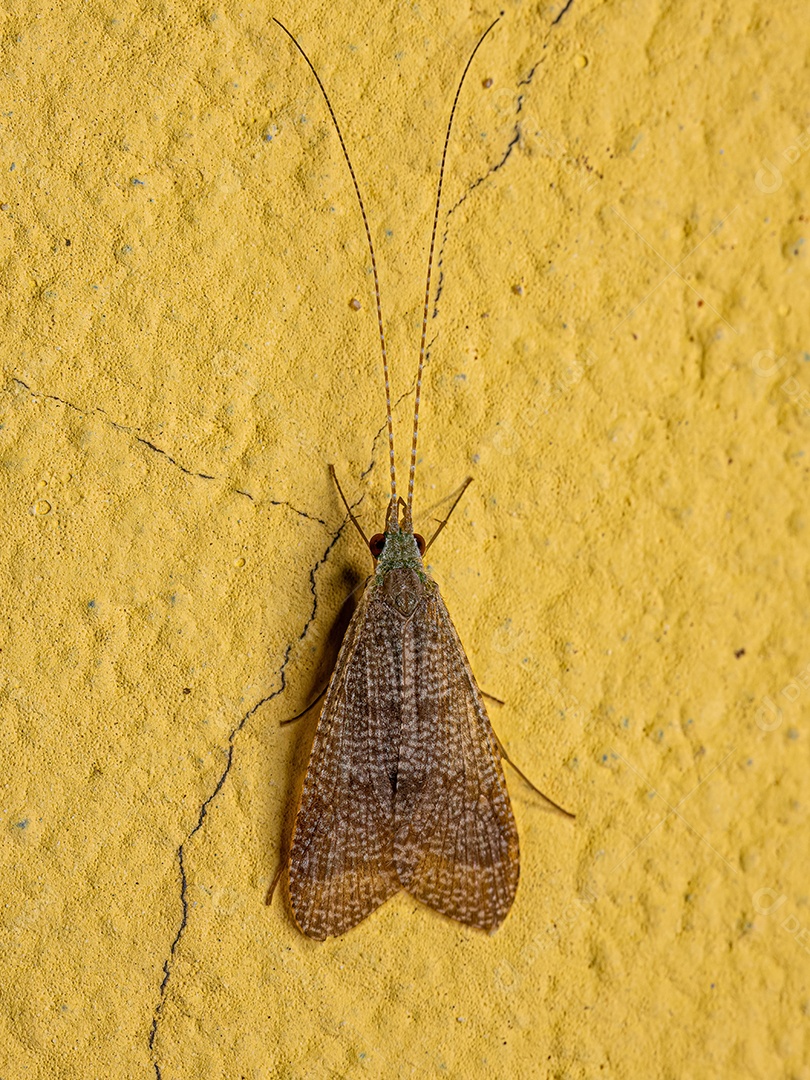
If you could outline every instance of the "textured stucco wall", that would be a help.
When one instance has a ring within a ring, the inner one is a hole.
[[[807,499],[810,369],[807,256],[810,114],[804,89],[809,35],[801,2],[573,3],[554,27],[560,7],[514,2],[476,60],[461,103],[447,171],[439,298],[425,392],[417,503],[423,515],[470,472],[475,480],[430,559],[482,687],[506,701],[492,719],[515,762],[579,818],[566,823],[509,774],[522,845],[522,878],[513,912],[494,938],[448,923],[401,894],[348,936],[318,946],[295,931],[283,891],[264,905],[315,717],[280,728],[320,688],[336,648],[331,631],[344,597],[370,567],[327,476],[333,461],[369,532],[381,527],[385,496],[382,390],[363,228],[336,139],[313,79],[271,18],[275,14],[300,36],[328,88],[352,152],[377,242],[396,398],[412,386],[436,166],[452,90],[473,42],[498,9],[460,4],[328,4],[64,3],[41,7],[11,1],[0,15],[2,72],[0,120],[0,497],[2,501],[0,1075],[5,1079],[362,1077],[810,1077],[807,783],[810,662]],[[396,407],[401,462],[405,458],[410,399]]]

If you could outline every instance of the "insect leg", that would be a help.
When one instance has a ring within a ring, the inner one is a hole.
[[[280,726],[290,724],[302,718],[319,702],[326,692],[328,688],[328,682],[313,700],[300,712],[294,716],[286,719],[280,722]]]
[[[283,859],[280,859],[279,864],[267,892],[265,902],[268,907],[271,904],[274,893],[283,872],[287,866],[289,861],[289,850]]]
[[[505,705],[505,701],[495,696],[484,691],[479,687],[479,690],[482,696],[495,703],[501,706]]]
[[[329,466],[330,473],[350,518],[353,523],[362,537],[367,547],[369,546],[369,541],[352,511],[339,483],[334,467],[331,463]]]
[[[462,484],[456,497],[444,519],[442,520],[434,534],[425,546],[425,553],[436,539],[447,523],[452,513],[469,485],[472,481],[472,477],[467,477]]]
[[[502,757],[532,790],[563,815],[571,819],[575,819],[576,815],[566,810],[560,806],[538,788],[522,771],[511,759],[497,736],[495,736]]]

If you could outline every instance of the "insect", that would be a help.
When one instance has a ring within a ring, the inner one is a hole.
[[[375,567],[346,632],[321,711],[295,821],[289,859],[289,893],[295,922],[306,935],[318,939],[344,934],[401,889],[446,916],[489,932],[496,930],[512,907],[519,878],[519,841],[502,766],[506,755],[490,724],[482,696],[438,588],[425,567],[423,556],[446,524],[449,513],[428,543],[413,530],[412,512],[420,399],[433,260],[446,158],[453,120],[466,73],[497,18],[480,38],[468,60],[456,90],[444,141],[430,244],[416,388],[407,500],[398,497],[389,374],[374,248],[362,196],[336,116],[317,71],[294,36],[277,20],[309,66],[323,95],[351,175],[365,227],[372,267],[385,384],[391,489],[383,533],[366,538],[329,466],[347,511],[371,552]],[[451,508],[451,513],[468,483],[467,479]]]

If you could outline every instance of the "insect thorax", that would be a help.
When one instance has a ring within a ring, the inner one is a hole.
[[[431,579],[425,570],[415,537],[412,530],[403,530],[398,526],[385,534],[385,542],[377,563],[375,578],[375,586],[387,604],[406,620],[411,617],[432,585]]]
[[[376,577],[379,585],[382,581],[386,574],[395,569],[406,569],[415,571],[423,581],[428,580],[414,534],[412,530],[403,530],[397,525],[385,534],[385,542],[376,565]]]
[[[375,579],[377,592],[389,607],[405,620],[409,620],[423,601],[432,583],[426,576],[413,569],[399,567],[388,571],[383,577],[382,581]]]

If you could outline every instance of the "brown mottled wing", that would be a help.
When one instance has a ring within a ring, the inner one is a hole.
[[[500,925],[513,903],[519,876],[518,836],[503,773],[500,749],[462,646],[437,587],[433,588],[405,629],[403,644],[405,673],[398,776],[395,803],[394,859],[400,882],[409,893],[432,908],[463,923],[491,931]]]
[[[304,933],[318,939],[339,935],[350,929],[401,888],[393,860],[393,821],[402,684],[402,619],[377,597],[373,588],[367,588],[347,629],[317,727],[294,829],[289,868],[290,897],[296,922]]]

